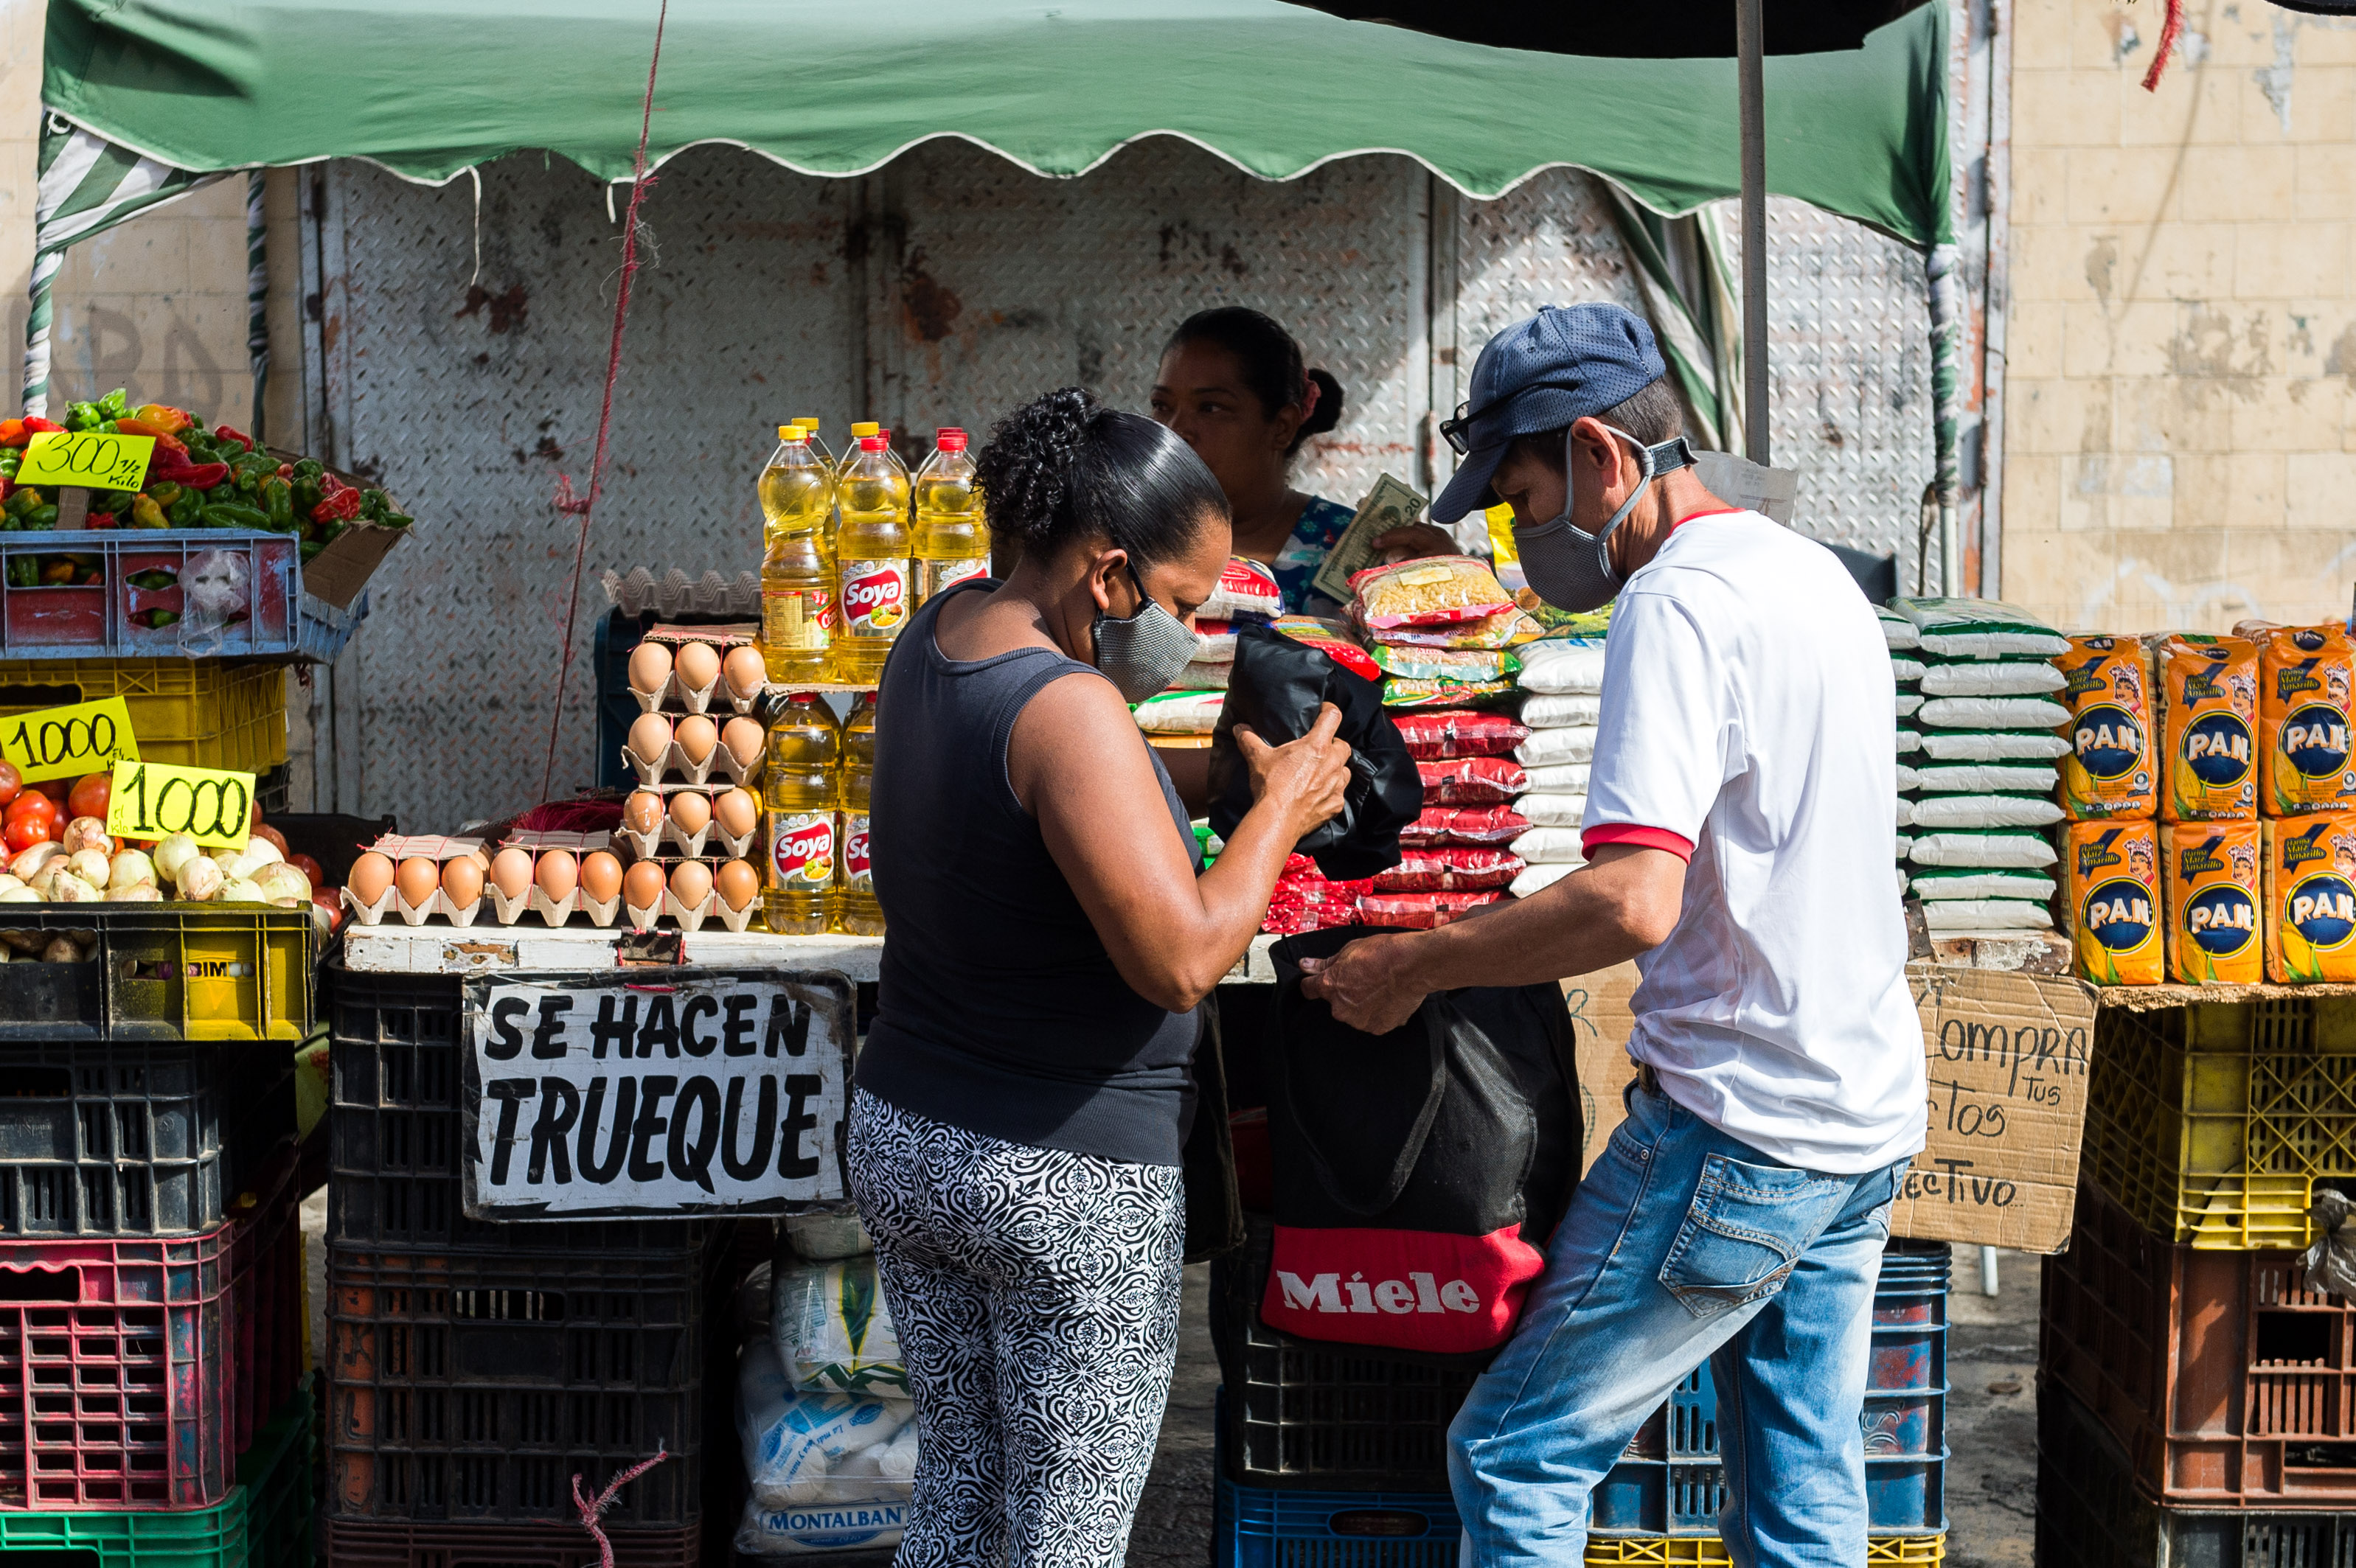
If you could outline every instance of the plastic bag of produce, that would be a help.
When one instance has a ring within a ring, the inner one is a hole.
[[[1515,839],[1511,847],[1515,854],[1527,864],[1584,864],[1585,860],[1582,830],[1573,827],[1537,827]]]
[[[1907,620],[1917,633],[1918,645],[1928,653],[1952,656],[2024,655],[2048,658],[2068,652],[2067,639],[2013,605],[1983,599],[1958,597],[1892,600],[1890,608]]]
[[[1573,763],[1537,766],[1526,769],[1526,788],[1532,793],[1586,795],[1590,779],[1591,763]]]
[[[1875,606],[1875,612],[1884,635],[1887,646],[1893,651],[1912,650],[1920,647],[1920,635],[1913,623],[1896,610],[1884,606]]]
[[[1901,797],[1896,801],[1895,825],[1901,828],[1915,826],[1916,818],[1912,802]]]
[[[1933,935],[1976,935],[2052,930],[2051,917],[2045,903],[2006,900],[1963,900],[1923,903],[1926,930]]]
[[[1915,833],[1907,856],[1916,867],[1951,868],[2040,869],[2053,864],[2058,857],[2046,835],[2036,830],[1999,829],[1992,830],[1944,830]]]
[[[1580,867],[1582,863],[1556,862],[1551,863],[1530,864],[1515,879],[1508,891],[1515,898],[1526,898],[1551,885]]]
[[[1451,680],[1388,677],[1382,683],[1382,703],[1387,708],[1413,709],[1458,706],[1504,697],[1515,689],[1509,679],[1472,683]]]
[[[1901,688],[1894,690],[1894,703],[1895,716],[1901,719],[1912,716],[1919,710],[1925,700],[1919,691]]]
[[[1173,681],[1170,689],[1174,692],[1225,691],[1229,687],[1233,667],[1232,661],[1213,662],[1199,660],[1190,660]]]
[[[1531,824],[1515,809],[1503,805],[1482,806],[1430,806],[1421,813],[1416,824],[1400,832],[1401,848],[1430,848],[1451,845],[1481,847],[1507,845]]]
[[[1504,895],[1501,891],[1464,892],[1440,892],[1369,893],[1360,900],[1359,912],[1363,923],[1401,929],[1435,929],[1499,901]]]
[[[1924,737],[1921,731],[1910,728],[1901,727],[1896,730],[1896,753],[1901,756],[1919,752],[1923,748]]]
[[[2062,809],[2053,800],[2029,795],[1936,795],[1924,796],[1914,803],[1913,826],[1925,828],[1992,828],[2043,827],[2062,820]]]
[[[1470,711],[1408,712],[1393,717],[1393,723],[1412,757],[1419,761],[1507,754],[1528,735],[1527,728],[1504,713]]]
[[[1922,662],[1914,658],[1893,653],[1891,656],[1892,672],[1894,680],[1901,684],[1920,682],[1926,671],[1927,667]]]
[[[1373,661],[1385,672],[1395,677],[1469,683],[1488,683],[1507,679],[1518,671],[1521,663],[1514,654],[1502,650],[1451,650],[1377,644],[1372,651]]]
[[[1971,899],[2050,900],[2057,890],[2053,877],[2037,872],[1992,869],[1917,869],[1911,878],[1912,891],[1925,901]]]
[[[894,1499],[837,1504],[809,1504],[774,1509],[764,1509],[756,1502],[748,1502],[734,1542],[736,1552],[754,1559],[790,1557],[855,1551],[883,1551],[898,1545],[908,1519],[909,1502],[905,1495]]]
[[[1490,848],[1451,847],[1447,848],[1403,849],[1399,862],[1372,878],[1376,892],[1442,891],[1481,891],[1504,888],[1524,869],[1522,861],[1505,849]]]
[[[2086,820],[2112,817],[2150,818],[2157,811],[2158,772],[2156,762],[2150,684],[2140,645],[2133,639],[2105,635],[2071,637],[2072,653],[2056,661],[2066,685],[2061,699],[2073,714],[2065,737],[2070,748],[2060,767],[2061,800],[2072,818]]]
[[[773,1299],[772,1335],[776,1353],[794,1383],[801,1389],[905,1396],[905,1372],[899,1343],[882,1292],[873,1254],[830,1262],[804,1264],[778,1270]]]
[[[2158,656],[2164,791],[2159,816],[2169,822],[2246,818],[2256,814],[2256,739],[2259,661],[2255,645],[2240,639],[2179,633],[2163,641]]]
[[[1213,663],[1232,662],[1235,656],[1236,634],[1232,621],[1198,616],[1194,627],[1197,638],[1197,650],[1194,657],[1196,662]]]
[[[1385,645],[1447,649],[1496,649],[1529,644],[1540,636],[1542,629],[1538,622],[1517,607],[1479,618],[1441,626],[1404,626],[1386,629],[1375,635]]]
[[[1532,792],[1518,797],[1515,807],[1533,826],[1576,828],[1582,825],[1587,801],[1584,793],[1560,794]]]
[[[1486,562],[1462,555],[1420,558],[1367,569],[1354,575],[1351,581],[1356,618],[1361,624],[1377,633],[1390,628],[1445,625],[1481,620],[1515,607]]]
[[[1913,770],[1916,789],[1933,794],[2015,794],[2051,795],[2058,782],[2058,769],[2051,764],[2034,763],[1933,763]]]

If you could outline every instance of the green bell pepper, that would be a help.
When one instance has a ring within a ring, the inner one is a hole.
[[[95,405],[102,420],[111,421],[132,417],[133,410],[128,402],[126,389],[117,388],[105,394]]]
[[[205,506],[202,510],[202,524],[207,528],[262,530],[267,529],[269,523],[268,514],[257,507],[223,500]]]

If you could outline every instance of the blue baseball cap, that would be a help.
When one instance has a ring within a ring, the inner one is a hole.
[[[1441,429],[1463,459],[1430,512],[1435,523],[1452,523],[1477,507],[1494,504],[1490,481],[1509,443],[1518,436],[1566,428],[1580,418],[1600,415],[1665,376],[1667,370],[1647,322],[1622,306],[1603,303],[1548,307],[1496,336],[1482,349],[1471,379],[1469,401]]]

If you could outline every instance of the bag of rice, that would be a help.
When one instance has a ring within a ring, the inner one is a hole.
[[[1528,864],[1565,863],[1582,864],[1586,861],[1580,830],[1575,827],[1535,827],[1515,839],[1511,847],[1515,855]]]
[[[1914,842],[1913,835],[1902,830],[1896,833],[1896,859],[1901,862],[1910,859]]]
[[[2072,653],[2056,661],[2066,685],[2061,699],[2072,709],[2061,773],[2061,801],[2069,816],[2081,821],[2114,817],[2148,818],[2157,811],[2158,773],[2154,754],[2148,683],[2140,645],[2132,639],[2104,635],[2071,637]]]
[[[1359,912],[1363,923],[1395,929],[1428,930],[1442,926],[1500,901],[1505,895],[1502,890],[1466,892],[1437,891],[1367,894],[1360,900]]]
[[[1550,862],[1527,865],[1523,872],[1515,879],[1508,891],[1515,898],[1526,898],[1543,890],[1580,868],[1580,863]]]
[[[1170,687],[1172,691],[1224,691],[1228,688],[1233,668],[1233,661],[1212,662],[1190,659]]]
[[[1525,791],[1526,774],[1521,765],[1505,756],[1484,756],[1455,760],[1419,761],[1416,764],[1421,779],[1425,806],[1505,804]]]
[[[1386,645],[1445,649],[1497,649],[1528,644],[1541,635],[1542,629],[1538,621],[1517,606],[1473,620],[1439,626],[1406,626],[1385,629],[1374,635]]]
[[[1520,661],[1514,654],[1501,650],[1454,650],[1397,645],[1378,642],[1371,653],[1375,663],[1388,675],[1404,677],[1474,683],[1503,681],[1519,672]]]
[[[2060,703],[2045,697],[1951,697],[1926,699],[1915,718],[1920,724],[1950,730],[2040,730],[2051,731],[2068,721],[2069,710]]]
[[[1898,891],[1902,899],[1911,886],[1911,875],[1902,865],[1895,868]]]
[[[1419,558],[1363,570],[1350,578],[1356,620],[1370,630],[1378,632],[1393,628],[1445,625],[1483,619],[1515,607],[1486,562],[1466,555]]]
[[[1920,752],[1923,748],[1924,736],[1920,731],[1900,726],[1895,732],[1895,747],[1897,754],[1902,756]]]
[[[1925,927],[1932,935],[1977,935],[2028,933],[2052,930],[2051,917],[2046,904],[2019,901],[1997,900],[1962,900],[1923,903]]]
[[[2065,884],[2064,905],[2073,948],[2073,966],[2080,977],[2099,985],[2157,985],[2164,976],[2160,846],[2158,831],[2148,820],[2073,822],[2065,834],[2062,867]]]
[[[1529,731],[1507,714],[1493,712],[1440,711],[1402,713],[1392,720],[1411,756],[1421,761],[1506,754],[1529,735]]]
[[[1372,878],[1374,892],[1462,891],[1504,889],[1524,868],[1524,862],[1504,848],[1483,847],[1448,847],[1403,849],[1400,861]]]
[[[1874,609],[1888,647],[1894,652],[1917,649],[1920,645],[1919,634],[1913,623],[1897,611],[1889,607],[1878,605]]]
[[[1584,795],[1587,791],[1591,773],[1591,763],[1543,764],[1526,770],[1526,788],[1532,792]]]
[[[1534,730],[1528,738],[1516,747],[1515,756],[1526,766],[1538,767],[1569,763],[1591,763],[1598,731],[1590,725],[1554,729]]]
[[[1896,689],[1894,697],[1895,716],[1901,719],[1912,716],[1922,707],[1925,699],[1919,692],[1901,688]]]
[[[1908,858],[1914,866],[1927,868],[2039,869],[2053,864],[2058,857],[2045,835],[2033,830],[1944,830],[1916,833]]]
[[[1223,569],[1216,588],[1197,610],[1198,616],[1226,622],[1240,615],[1270,620],[1284,613],[1283,595],[1270,567],[1247,558],[1231,556]]]
[[[1921,752],[1933,762],[1978,763],[2027,762],[2063,758],[2070,750],[2070,741],[2058,735],[2031,731],[1927,731],[1919,736]]]
[[[1895,802],[1896,813],[1895,821],[1898,827],[1903,828],[1914,826],[1915,818],[1912,802],[1901,796]]]
[[[1957,794],[2018,794],[2051,795],[2056,785],[2059,771],[2051,763],[1944,763],[1925,765],[1913,771],[1919,790],[1931,793]]]
[[[1530,793],[1518,797],[1515,804],[1517,811],[1533,826],[1575,827],[1581,826],[1586,806],[1586,795]]]
[[[2356,691],[2356,649],[2342,627],[2328,625],[2277,628],[2261,644],[2259,717],[2262,796],[2270,814],[2285,816],[2344,809],[2356,802],[2356,758],[2351,758],[2351,691]]]
[[[1232,662],[1236,653],[1237,636],[1232,621],[1197,616],[1194,628],[1197,639],[1197,648],[1194,656],[1194,662]]]
[[[1901,793],[1918,788],[1919,773],[1916,769],[1904,764],[1896,764],[1897,787]]]
[[[2062,820],[2062,808],[2051,799],[2012,795],[1940,795],[1926,796],[1914,802],[1913,821],[1915,827],[1928,829],[2036,827]]]
[[[1302,645],[1319,649],[1349,671],[1369,680],[1379,679],[1382,672],[1347,626],[1339,621],[1302,615],[1281,615],[1270,623],[1271,629]]]
[[[1385,707],[1404,708],[1454,706],[1503,697],[1515,689],[1510,680],[1469,683],[1445,679],[1429,679],[1391,676],[1382,682],[1382,701]]]
[[[1892,654],[1891,660],[1893,678],[1900,684],[1919,683],[1925,673],[1927,667],[1917,659],[1900,655]]]
[[[1173,691],[1150,698],[1136,706],[1134,715],[1140,730],[1149,733],[1209,735],[1214,731],[1224,699],[1225,692]]]
[[[1521,721],[1533,729],[1596,725],[1600,718],[1600,696],[1582,694],[1535,694],[1526,699],[1520,711]]]
[[[787,1375],[798,1389],[907,1397],[905,1365],[899,1342],[880,1285],[873,1253],[830,1263],[798,1264],[773,1272],[772,1340]]]
[[[1961,899],[2051,900],[2058,887],[2051,875],[2029,871],[1982,869],[1920,869],[1912,874],[1912,891],[1925,901]]]
[[[2158,653],[2163,768],[2160,819],[2170,823],[2246,818],[2256,815],[2256,745],[2258,660],[2256,647],[2243,640],[2180,633],[2164,639]]]
[[[1522,650],[1523,666],[1518,681],[1525,689],[1544,694],[1597,696],[1601,692],[1605,664],[1605,648],[1601,643],[1566,642],[1534,645]]]
[[[1921,677],[1920,688],[1926,697],[1987,697],[2046,695],[2062,690],[2067,683],[2063,675],[2051,661],[1989,659],[1932,663]]]
[[[1922,649],[1932,654],[1954,656],[2026,655],[2047,658],[2068,652],[2067,641],[2053,630],[2010,604],[1983,599],[1948,598],[1894,599],[1889,606],[1913,625]]]

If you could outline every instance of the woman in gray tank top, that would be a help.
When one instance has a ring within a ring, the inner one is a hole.
[[[1227,506],[1201,459],[1162,427],[1066,388],[1004,420],[977,458],[993,539],[1021,549],[1008,578],[963,583],[927,601],[898,640],[881,680],[871,825],[872,877],[886,922],[878,1010],[858,1062],[848,1146],[851,1189],[871,1234],[917,1410],[920,1457],[899,1565],[1118,1566],[1151,1457],[1174,1363],[1183,1219],[1179,1153],[1194,1105],[1190,1067],[1205,999],[1250,944],[1292,845],[1340,809],[1349,758],[1330,706],[1310,735],[1280,748],[1237,730],[1257,798],[1213,868],[1199,875],[1183,795],[1138,731],[1127,705],[1163,689],[1194,650],[1193,614],[1214,591],[1230,549]]]

